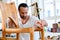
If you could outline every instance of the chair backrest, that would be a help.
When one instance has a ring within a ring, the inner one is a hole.
[[[10,3],[4,3],[0,2],[0,7],[2,14],[2,27],[5,28],[6,28],[6,21],[8,17],[12,17],[18,24],[18,19],[16,7],[14,2]]]

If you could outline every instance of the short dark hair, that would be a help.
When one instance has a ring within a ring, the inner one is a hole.
[[[29,6],[25,3],[21,3],[20,5],[19,3],[18,10],[20,10],[20,7],[27,7]]]

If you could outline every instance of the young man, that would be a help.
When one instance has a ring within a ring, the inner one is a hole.
[[[18,9],[20,17],[18,21],[19,23],[20,28],[27,28],[32,27],[36,28],[38,26],[41,28],[40,22],[42,25],[43,26],[48,24],[43,20],[39,20],[37,17],[33,16],[28,16],[28,5],[25,3],[21,3],[18,7]],[[21,33],[20,36],[20,40],[30,40],[30,38],[29,35],[30,37],[29,33]],[[40,25],[37,25],[38,24]]]

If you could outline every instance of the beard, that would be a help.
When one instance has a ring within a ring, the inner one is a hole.
[[[26,19],[26,16],[21,16],[22,19]]]

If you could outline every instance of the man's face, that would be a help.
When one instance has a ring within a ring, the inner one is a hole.
[[[20,7],[20,12],[19,10],[20,16],[22,19],[26,19],[28,11],[28,7]]]

